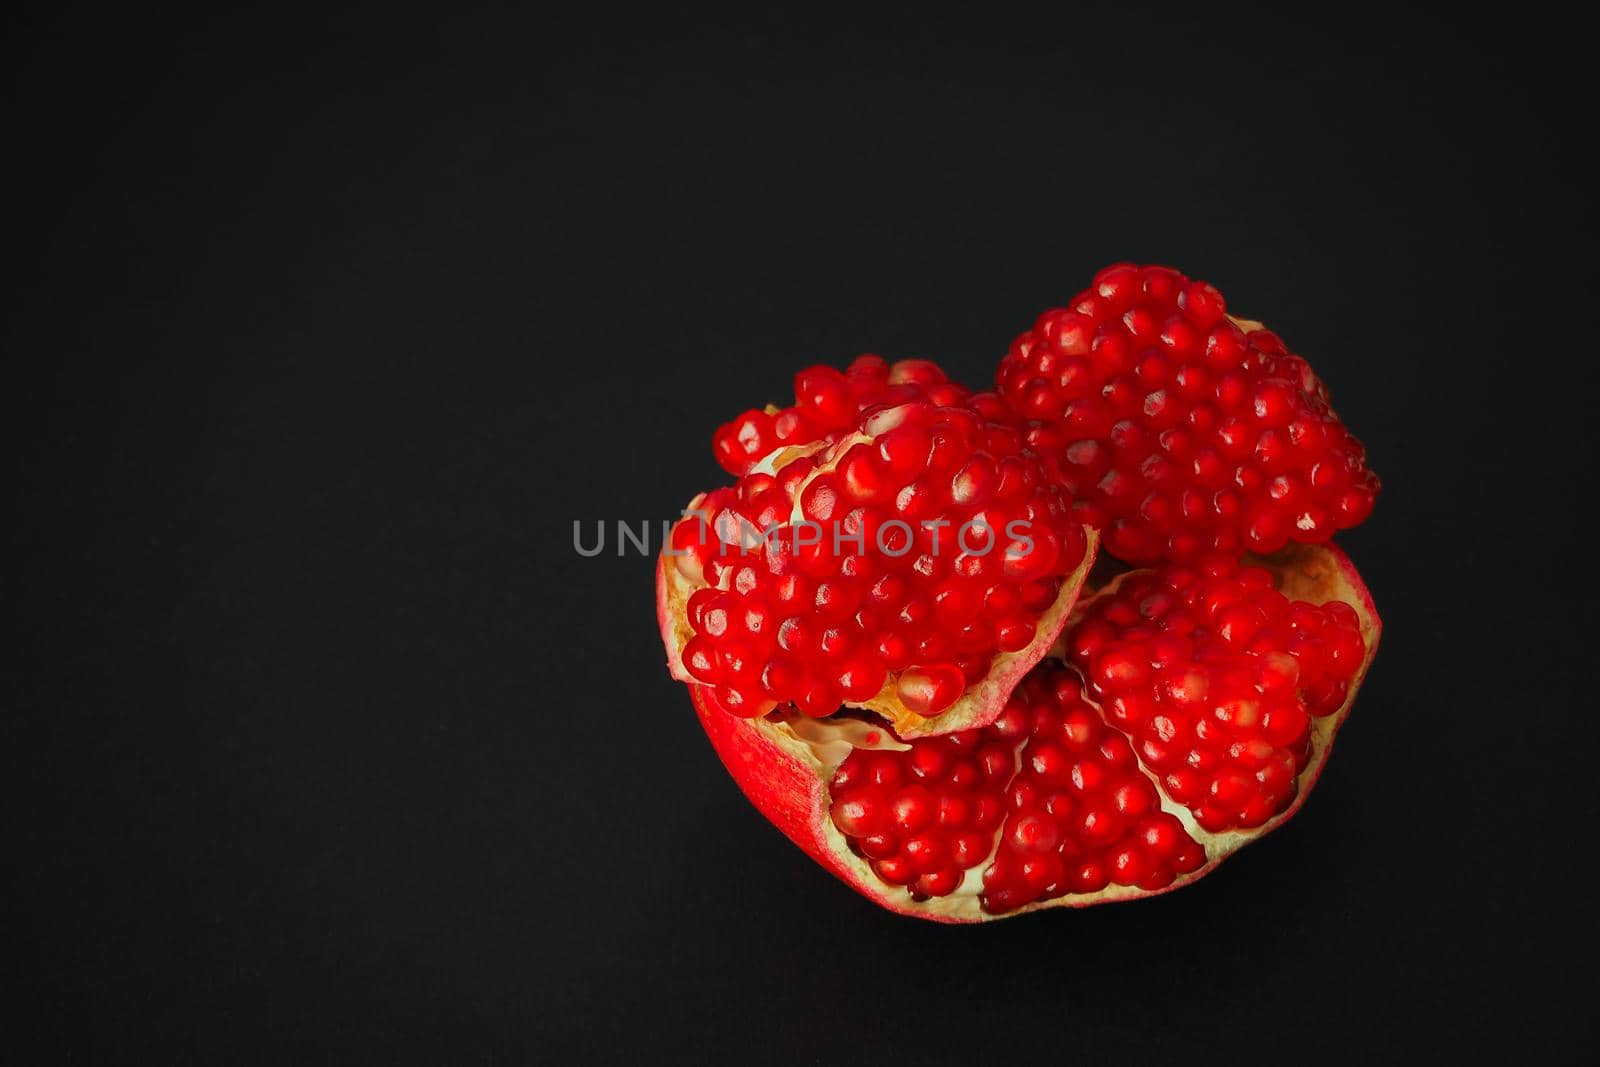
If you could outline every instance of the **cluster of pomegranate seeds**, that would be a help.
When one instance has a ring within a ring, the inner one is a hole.
[[[1003,789],[1014,773],[1016,749],[985,728],[914,741],[910,751],[856,750],[839,766],[830,783],[831,819],[882,880],[925,897],[948,895],[961,885],[964,872],[989,860],[996,832],[1004,819]]]
[[[856,751],[841,764],[830,783],[832,821],[882,880],[924,898],[947,895],[962,885],[967,870],[983,865],[981,903],[991,913],[1007,912],[1034,901],[1103,890],[1110,884],[1155,891],[1205,864],[1205,851],[1160,804],[1155,787],[1141,770],[1126,737],[1107,727],[1084,697],[1078,676],[1060,663],[1045,663],[1028,675],[991,727],[913,742],[909,751]]]
[[[1191,561],[1210,551],[1272,553],[1291,541],[1316,544],[1368,517],[1380,483],[1366,465],[1365,450],[1331,410],[1327,390],[1304,360],[1288,351],[1276,334],[1228,319],[1222,294],[1167,267],[1120,264],[1102,270],[1068,308],[1049,311],[1013,343],[997,374],[998,390],[1020,415],[1035,422],[1031,443],[1056,462],[1082,522],[1102,530],[1107,551],[1126,562]]]
[[[1204,848],[1190,837],[1177,817],[1161,810],[1156,788],[1143,772],[1127,739],[1105,725],[1094,707],[1085,701],[1080,679],[1069,670],[1052,663],[1026,677],[991,730],[1025,741],[1019,773],[1007,790],[1008,821],[993,866],[984,873],[984,904],[990,911],[1007,911],[1034,901],[1074,893],[1095,893],[1112,884],[1154,891],[1171,885],[1178,875],[1198,870],[1206,860]]]
[[[960,403],[968,396],[968,389],[950,381],[941,368],[927,360],[902,360],[890,365],[880,355],[866,354],[857,357],[844,372],[821,364],[800,371],[795,378],[795,405],[778,411],[751,409],[718,429],[713,438],[713,450],[719,464],[732,475],[743,475],[774,450],[825,440],[856,427],[861,413],[869,408],[924,400],[943,407]]]
[[[1310,721],[1341,709],[1366,653],[1356,611],[1339,600],[1318,606],[1286,599],[1267,571],[1215,556],[1196,566],[1171,565],[1153,572],[1134,572],[1111,594],[1096,600],[1067,637],[1068,651],[1109,723],[1131,739],[1137,758],[1156,775],[1167,795],[1188,808],[1207,831],[1259,827],[1290,804],[1311,751]]]
[[[994,394],[978,394],[945,406],[926,399],[871,409],[824,451],[792,459],[774,474],[751,472],[701,501],[704,522],[691,516],[673,530],[677,567],[700,588],[688,598],[687,620],[694,633],[683,648],[683,665],[697,681],[716,686],[722,703],[742,715],[760,715],[787,701],[809,716],[831,715],[842,702],[861,703],[876,696],[892,676],[898,701],[917,715],[930,716],[946,710],[971,686],[986,676],[997,653],[1022,651],[1036,636],[1036,618],[1056,600],[1063,577],[1079,568],[1087,543],[1064,494],[1025,444],[1021,430]]]

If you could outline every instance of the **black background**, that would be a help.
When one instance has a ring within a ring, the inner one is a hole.
[[[1343,7],[1319,17],[1054,7],[1047,19],[967,14],[699,16],[592,8],[580,17],[520,6],[489,14],[108,13],[70,6],[11,26],[8,245],[22,267],[3,314],[12,488],[5,598],[18,632],[4,650],[5,962],[19,1015],[0,1044],[69,1061],[539,1061],[743,1057],[746,1062],[1396,1059],[1413,1055],[1574,1060],[1593,1046],[1592,914],[1575,883],[1594,846],[1592,610],[1577,587],[1585,455],[1594,313],[1583,228],[1577,36],[1526,7],[1514,22]],[[572,521],[661,519],[718,478],[709,433],[742,407],[785,397],[795,368],[868,350],[939,358],[962,380],[985,380],[1011,336],[1113,259],[1169,262],[1210,280],[1314,360],[1387,483],[1374,519],[1345,539],[1387,619],[1384,646],[1329,773],[1298,820],[1196,887],[1154,901],[954,930],[888,916],[836,883],[761,820],[728,780],[662,665],[646,558],[577,558]]]

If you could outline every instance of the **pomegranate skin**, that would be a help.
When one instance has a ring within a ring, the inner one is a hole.
[[[1099,892],[1056,897],[997,914],[984,911],[974,893],[918,900],[903,888],[881,882],[861,857],[854,854],[830,818],[829,782],[834,770],[856,746],[895,745],[892,735],[863,723],[853,724],[854,740],[802,739],[788,722],[737,717],[719,706],[709,687],[691,686],[691,698],[704,731],[735,782],[759,811],[819,864],[867,898],[897,914],[943,923],[986,922],[1053,907],[1080,907],[1159,895],[1199,880],[1243,846],[1286,823],[1299,811],[1324,769],[1338,731],[1349,712],[1379,642],[1382,624],[1368,591],[1347,555],[1331,544],[1292,547],[1267,559],[1251,560],[1278,573],[1283,591],[1291,597],[1318,603],[1336,599],[1349,603],[1359,614],[1366,653],[1342,708],[1321,720],[1313,734],[1311,759],[1297,778],[1297,793],[1290,806],[1258,828],[1197,835],[1208,853],[1205,865],[1156,890],[1111,885]],[[657,573],[658,618],[665,634],[670,632],[673,614],[663,559]]]
[[[717,754],[744,795],[779,830],[826,869],[867,898],[896,913],[945,922],[976,921],[916,908],[910,897],[877,880],[848,849],[830,820],[827,781],[832,771],[804,744],[772,728],[765,720],[740,718],[719,707],[713,690],[698,685],[691,690],[691,698],[700,721]]]

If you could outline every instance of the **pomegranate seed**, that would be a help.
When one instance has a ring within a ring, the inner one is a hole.
[[[965,680],[959,668],[946,665],[937,665],[910,669],[901,674],[897,682],[899,696],[906,706],[919,714],[932,715],[944,710],[953,704],[964,688]]]

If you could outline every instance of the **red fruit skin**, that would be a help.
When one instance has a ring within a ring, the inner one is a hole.
[[[850,749],[845,748],[830,762],[781,723],[738,717],[719,706],[711,688],[690,685],[692,702],[708,738],[738,787],[765,817],[823,867],[870,900],[895,913],[942,923],[975,923],[1007,918],[1047,908],[1078,907],[1161,895],[1203,878],[1241,847],[1283,825],[1299,811],[1323,771],[1337,732],[1350,710],[1375,653],[1381,632],[1381,621],[1367,589],[1349,558],[1333,544],[1293,546],[1270,559],[1252,561],[1284,574],[1283,589],[1292,598],[1318,602],[1340,598],[1357,609],[1366,646],[1365,660],[1352,680],[1345,705],[1314,727],[1312,757],[1298,779],[1298,795],[1288,808],[1257,829],[1199,836],[1207,851],[1207,864],[1156,891],[1112,885],[1097,893],[1066,896],[1035,902],[1002,914],[984,913],[973,896],[950,896],[917,902],[902,888],[886,885],[850,850],[829,816],[828,779]],[[657,569],[657,610],[675,676],[683,675],[670,639],[673,617],[663,557]]]
[[[864,896],[894,912],[945,922],[962,921],[917,907],[906,893],[885,885],[851,853],[830,819],[827,783],[831,773],[808,746],[788,736],[764,720],[738,717],[719,706],[713,689],[705,686],[691,686],[691,698],[701,723],[718,756],[743,793],[768,820],[822,866]]]

